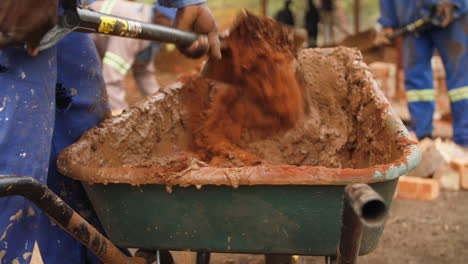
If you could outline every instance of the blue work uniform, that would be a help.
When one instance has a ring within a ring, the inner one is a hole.
[[[42,52],[36,57],[31,57],[22,49],[13,48],[0,50],[0,65],[3,70],[0,74],[0,100],[3,102],[0,111],[0,173],[32,177],[47,185],[83,216],[92,216],[91,207],[80,183],[65,177],[57,172],[55,164],[58,153],[79,138],[82,133],[99,123],[109,111],[105,89],[100,70],[100,64],[92,41],[87,35],[80,33],[71,33],[55,47]],[[86,250],[73,238],[57,226],[39,209],[22,197],[0,198],[1,213],[0,218],[0,255],[1,263],[29,263],[34,243],[38,242],[44,263],[84,263],[86,258]],[[95,226],[100,223],[88,218]]]
[[[29,56],[23,49],[17,48],[0,49],[0,175],[16,175],[32,177],[45,184],[96,227],[99,228],[99,223],[87,198],[79,182],[65,177],[56,171],[56,157],[66,147],[79,139],[82,133],[94,126],[104,119],[109,112],[106,92],[102,78],[100,61],[91,38],[84,33],[71,33],[57,45],[40,53],[35,57]],[[39,209],[21,196],[0,198],[0,264],[30,264],[34,243],[38,242],[44,264],[56,264],[100,263],[99,261],[77,241],[55,224]],[[197,3],[193,0],[171,2],[168,7],[180,7]]]
[[[468,14],[468,0],[447,0],[455,5],[454,22],[444,28],[435,27],[427,31],[415,34],[407,34],[404,38],[403,48],[404,56],[405,84],[409,108],[412,119],[412,128],[419,139],[430,136],[433,130],[433,116],[435,105],[435,94],[432,75],[431,60],[436,48],[442,58],[446,73],[448,91],[451,104],[451,110],[453,119],[454,141],[461,146],[468,147],[468,76],[467,72],[468,66]],[[440,1],[434,0],[380,0],[381,15],[379,22],[385,27],[399,28],[422,17],[430,15],[431,8]]]

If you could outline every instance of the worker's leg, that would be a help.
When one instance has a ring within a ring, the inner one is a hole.
[[[433,128],[433,116],[435,105],[435,93],[433,86],[431,62],[431,58],[434,52],[433,44],[429,35],[424,35],[420,37],[409,35],[404,38],[404,46],[403,50],[404,54],[405,85],[408,103],[412,121],[411,128],[416,134],[419,139],[426,137],[431,135]]]
[[[92,207],[80,183],[64,176],[56,170],[56,157],[64,148],[77,141],[84,132],[96,125],[108,114],[109,109],[104,84],[101,73],[99,60],[93,44],[89,36],[81,33],[72,33],[59,43],[57,48],[58,82],[64,91],[61,96],[57,96],[57,105],[55,127],[53,138],[48,181],[48,186],[81,215],[89,221],[96,227],[100,226]],[[89,263],[90,255],[86,248],[59,227],[50,225],[50,219],[43,218],[44,225],[51,227],[42,233],[39,245],[44,263],[76,264]],[[93,261],[98,262],[93,255]]]
[[[133,64],[136,55],[142,48],[142,43],[147,43],[145,41],[134,39],[118,38],[113,37],[109,38],[107,48],[104,54],[102,62],[102,70],[111,108],[114,111],[120,111],[128,107],[125,97],[126,97],[126,92],[124,82],[126,74]]]
[[[331,12],[327,11],[322,11],[321,24],[322,22],[323,32],[324,45],[330,44],[331,40]]]
[[[458,144],[468,148],[468,60],[468,36],[466,32],[466,27],[468,24],[468,14],[461,19],[456,21],[444,29],[435,30],[433,34],[435,44],[441,55],[444,63],[447,79],[447,85],[449,92],[449,96],[451,103],[451,108],[453,119],[454,141]]]
[[[136,64],[132,67],[133,75],[138,86],[143,96],[147,96],[157,92],[160,88],[155,75],[156,73],[154,64],[151,60],[150,62],[143,64]]]
[[[49,162],[50,148],[52,137],[54,121],[56,72],[56,49],[52,48],[41,52],[35,57],[28,56],[23,49],[0,49],[0,175],[9,175],[9,174],[32,177],[41,182],[46,184]],[[39,235],[41,211],[24,198],[17,196],[0,198],[0,257],[1,263],[29,263],[34,244]]]

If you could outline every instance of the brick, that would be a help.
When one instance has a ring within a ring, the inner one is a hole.
[[[440,186],[438,181],[434,179],[406,176],[400,176],[397,191],[397,198],[401,199],[405,199],[420,200],[429,201],[434,200],[438,198],[440,193]]]
[[[434,146],[434,144],[435,144],[433,140],[429,138],[425,138],[418,142],[418,147],[421,152],[425,152],[426,151],[430,148]],[[413,132],[410,132],[411,136],[413,137],[413,136],[417,139],[415,132],[411,131]]]
[[[436,170],[440,168],[448,165],[448,162],[441,151],[434,145],[430,139],[424,139],[417,145],[422,153],[422,159],[418,166],[413,171],[409,173],[410,176],[421,177],[430,177]]]
[[[460,185],[462,189],[468,190],[468,160],[466,159],[464,160],[454,160],[450,163],[451,167],[455,169],[460,175]]]
[[[460,190],[460,173],[456,170],[450,166],[445,166],[441,168],[440,168],[435,171],[434,176],[433,178],[439,181],[440,187],[445,190],[453,191],[457,191]]]

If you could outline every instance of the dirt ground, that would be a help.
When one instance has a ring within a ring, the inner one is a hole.
[[[435,201],[428,202],[407,200],[396,200],[392,206],[389,218],[377,249],[371,253],[358,259],[358,264],[387,264],[400,263],[415,264],[468,263],[468,190],[458,192],[442,192],[441,196]],[[260,255],[218,254],[213,254],[210,264],[259,264],[264,263],[264,257]],[[295,263],[302,264],[315,264],[324,263],[324,257],[300,257]],[[187,263],[187,257],[181,256],[185,253],[175,253],[176,264]]]

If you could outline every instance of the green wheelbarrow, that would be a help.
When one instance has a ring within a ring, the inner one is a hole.
[[[68,209],[62,209],[63,203],[48,207],[56,198],[44,203],[44,196],[33,193],[51,193],[46,187],[24,178],[0,178],[0,195],[23,195],[35,202],[62,226],[95,252],[105,263],[132,263],[133,260],[118,253],[117,247],[139,248],[151,253],[170,250],[194,251],[199,253],[198,263],[208,263],[210,252],[240,253],[278,255],[305,255],[328,256],[330,261],[336,257],[338,263],[355,263],[357,256],[367,254],[375,249],[382,232],[386,213],[392,202],[398,181],[398,177],[415,168],[421,158],[416,144],[410,140],[407,130],[391,108],[366,67],[358,61],[353,61],[354,71],[364,71],[365,80],[361,84],[366,86],[372,99],[370,103],[357,109],[376,108],[376,120],[363,120],[359,122],[382,122],[381,132],[391,135],[388,144],[397,147],[388,162],[363,168],[329,168],[317,166],[301,166],[289,165],[224,168],[201,166],[195,160],[187,169],[171,175],[158,174],[151,165],[130,166],[120,163],[135,155],[152,156],[154,149],[171,146],[159,135],[169,135],[169,130],[180,129],[182,116],[178,99],[182,85],[177,83],[152,96],[140,105],[134,106],[119,116],[110,118],[88,132],[77,142],[60,154],[57,167],[65,175],[82,181],[88,195],[110,240],[100,235],[80,217]],[[141,142],[149,139],[155,144],[149,149],[143,150],[128,142]],[[186,135],[178,135],[168,142],[186,142]],[[122,142],[127,142],[128,147],[125,151],[116,151]],[[145,182],[139,185],[131,185],[136,180]],[[103,155],[102,148],[113,155]]]

